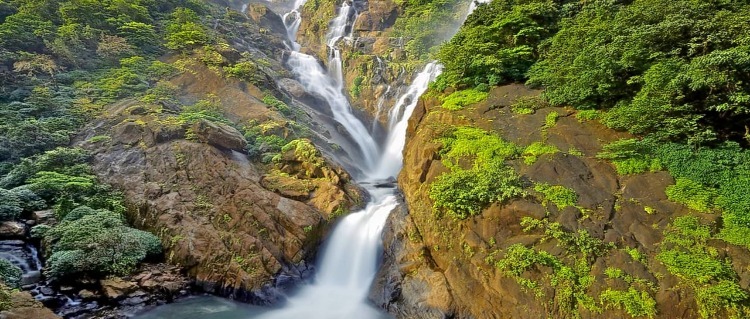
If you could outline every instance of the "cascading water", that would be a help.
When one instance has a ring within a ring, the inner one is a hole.
[[[361,169],[368,176],[362,183],[371,195],[371,200],[365,209],[345,217],[336,227],[322,252],[315,284],[303,287],[282,309],[264,314],[260,318],[366,318],[386,317],[366,301],[370,285],[376,273],[380,247],[380,235],[389,214],[399,203],[394,189],[368,186],[378,181],[397,175],[401,168],[401,149],[403,148],[407,123],[420,95],[427,89],[427,85],[441,71],[437,63],[430,63],[418,76],[390,113],[389,118],[389,135],[384,148],[386,152],[379,153],[374,140],[361,121],[351,112],[351,108],[342,92],[343,84],[340,52],[336,47],[337,42],[343,38],[349,22],[356,14],[350,4],[344,3],[337,16],[331,23],[327,39],[329,50],[329,73],[325,74],[314,57],[293,52],[288,63],[306,89],[324,96],[331,106],[335,119],[341,123],[358,143],[366,161]]]
[[[319,96],[329,104],[335,120],[345,128],[359,148],[364,165],[360,168],[364,171],[370,171],[376,163],[378,152],[378,145],[362,123],[352,112],[351,107],[346,97],[343,93],[343,75],[341,67],[341,52],[336,46],[337,42],[344,37],[349,23],[356,15],[353,8],[345,2],[337,16],[332,21],[329,33],[327,35],[327,43],[329,50],[328,72],[325,71],[315,57],[298,52],[299,46],[293,46],[293,50],[287,62],[289,67],[307,92]],[[297,29],[286,29],[293,44],[296,37]],[[286,25],[298,29],[300,21]],[[301,19],[298,13],[295,19]],[[298,6],[292,11],[297,11]],[[299,3],[300,7],[304,3]]]
[[[352,6],[345,2],[340,9],[337,16],[331,23],[326,43],[329,49],[328,73],[314,57],[299,52],[300,47],[295,41],[301,18],[298,10],[305,0],[296,0],[293,9],[283,16],[292,50],[287,63],[299,81],[309,93],[318,95],[328,102],[335,119],[346,129],[358,146],[363,160],[360,168],[366,175],[359,181],[372,196],[365,209],[347,216],[336,226],[321,253],[315,282],[302,287],[281,309],[255,314],[248,312],[249,318],[276,319],[304,318],[311,319],[361,318],[366,319],[387,318],[388,316],[368,303],[367,298],[372,281],[377,271],[377,264],[380,254],[380,236],[389,214],[400,203],[393,188],[373,186],[382,181],[396,176],[402,168],[402,154],[408,122],[418,102],[418,98],[426,91],[428,84],[440,74],[443,67],[435,62],[428,63],[389,112],[388,123],[388,135],[381,151],[364,124],[352,113],[350,104],[343,93],[343,77],[340,51],[335,46],[343,38],[356,14]],[[167,318],[185,318],[181,316],[167,316]],[[140,318],[156,318],[147,316]]]

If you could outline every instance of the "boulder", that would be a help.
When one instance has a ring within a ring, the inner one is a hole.
[[[135,283],[118,278],[113,278],[111,279],[100,280],[100,284],[102,288],[104,295],[108,298],[114,300],[120,299],[130,293],[135,291],[138,287]]]
[[[0,312],[0,319],[60,319],[60,317],[55,314],[49,309],[44,307],[42,303],[36,300],[28,292],[22,291],[17,291],[10,294],[10,306],[8,310]],[[4,286],[0,289],[6,289]]]
[[[26,226],[24,223],[12,221],[8,221],[0,223],[0,238],[13,238],[24,237],[26,233]]]
[[[48,210],[36,211],[32,213],[32,220],[33,220],[39,225],[45,224],[46,225],[51,225],[56,223],[56,218],[54,210],[50,209]]]
[[[191,127],[192,131],[200,141],[207,143],[220,148],[231,150],[243,151],[247,144],[247,142],[242,133],[230,126],[222,123],[217,123],[206,120],[201,120],[194,123]]]

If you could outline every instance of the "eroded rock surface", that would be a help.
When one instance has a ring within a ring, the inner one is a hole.
[[[675,182],[666,171],[619,177],[610,163],[596,158],[603,145],[627,136],[607,129],[595,122],[580,123],[566,108],[548,108],[539,110],[533,115],[512,114],[509,107],[517,98],[538,94],[518,84],[493,89],[488,100],[459,111],[444,111],[436,98],[422,98],[410,122],[403,169],[398,179],[408,206],[392,212],[384,232],[384,261],[370,295],[373,301],[399,318],[604,318],[629,318],[625,310],[598,304],[601,312],[590,311],[577,304],[571,312],[559,298],[561,292],[543,284],[538,293],[521,285],[494,265],[508,247],[518,243],[548,252],[562,259],[567,253],[563,247],[550,240],[539,230],[524,231],[520,219],[528,217],[559,223],[564,231],[574,233],[580,230],[614,247],[591,261],[590,272],[594,282],[584,292],[597,299],[605,289],[628,290],[628,282],[604,274],[607,268],[621,269],[625,274],[652,283],[654,288],[647,292],[656,300],[657,318],[699,317],[692,290],[680,286],[678,278],[670,273],[656,258],[665,228],[675,217],[687,214],[689,209],[667,200],[664,189]],[[435,140],[449,127],[468,125],[497,133],[504,139],[523,147],[539,141],[555,146],[561,152],[541,156],[532,165],[519,159],[509,161],[527,186],[537,182],[564,186],[578,193],[577,207],[558,208],[542,201],[531,190],[529,195],[503,204],[491,204],[478,215],[461,220],[435,214],[428,194],[429,184],[448,169],[439,160],[440,143]],[[539,267],[523,273],[525,277],[542,283],[552,277],[548,267]],[[715,242],[718,251],[733,251],[733,260],[747,258],[741,248]],[[551,111],[561,115],[554,126],[545,128],[545,119]],[[734,266],[740,278],[746,278],[748,271]],[[710,221],[716,217],[701,215]],[[747,281],[740,282],[747,289]]]

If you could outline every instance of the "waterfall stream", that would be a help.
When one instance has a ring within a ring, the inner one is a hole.
[[[360,157],[359,168],[365,175],[357,180],[371,195],[370,201],[363,210],[352,213],[342,219],[332,232],[321,250],[317,273],[313,283],[300,288],[282,308],[273,310],[242,310],[246,318],[281,319],[303,318],[310,319],[327,319],[352,318],[365,319],[386,318],[390,317],[370,304],[367,298],[372,281],[376,274],[381,251],[381,233],[389,214],[399,203],[395,188],[373,186],[387,180],[396,177],[402,168],[403,156],[408,121],[417,105],[419,97],[427,90],[428,84],[440,74],[442,66],[436,62],[428,63],[416,77],[390,110],[383,105],[378,105],[378,112],[388,111],[387,136],[383,145],[378,145],[365,124],[353,114],[350,104],[343,92],[344,86],[341,53],[337,46],[342,39],[351,38],[351,26],[358,15],[353,6],[344,1],[335,18],[331,21],[325,43],[328,49],[327,71],[315,57],[300,52],[301,47],[295,40],[302,18],[299,11],[305,0],[296,0],[291,10],[282,16],[289,39],[288,47],[291,52],[287,61],[288,66],[307,92],[320,97],[328,103],[334,118],[346,130],[357,145],[359,154],[351,154]],[[195,318],[240,318],[233,309],[225,315],[201,315]],[[169,316],[166,309],[161,316],[142,315],[141,319],[160,318],[194,318],[185,315]]]

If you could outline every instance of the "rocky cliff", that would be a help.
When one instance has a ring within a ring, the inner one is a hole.
[[[539,93],[518,85],[493,88],[487,100],[453,112],[443,108],[438,97],[423,97],[409,124],[404,167],[398,179],[408,205],[391,213],[384,235],[384,262],[370,294],[373,301],[399,318],[611,318],[642,317],[675,318],[698,317],[705,314],[706,302],[697,294],[700,288],[671,273],[657,256],[668,248],[665,236],[676,236],[675,218],[694,215],[707,226],[716,219],[716,215],[698,213],[668,200],[664,190],[675,182],[666,171],[620,177],[610,163],[596,157],[603,145],[626,136],[584,119],[564,108],[544,108],[531,115],[514,114],[510,108],[520,99],[529,99]],[[454,218],[433,207],[429,186],[439,177],[451,170],[445,166],[442,138],[454,127],[479,128],[519,147],[519,155],[505,161],[517,174],[526,194],[504,202],[487,205],[477,214],[464,219]],[[749,255],[746,249],[715,240],[707,243],[696,240],[695,245],[713,253],[717,261],[726,260],[742,288],[747,290],[750,274],[746,266]],[[560,195],[547,192],[550,185],[568,193],[573,200],[566,205]],[[723,311],[718,300],[714,309],[726,316],[741,316],[741,309]],[[537,153],[528,145],[549,146],[546,151]]]
[[[122,191],[130,205],[127,217],[135,226],[152,232],[161,238],[167,262],[180,266],[205,290],[257,303],[273,303],[281,291],[307,278],[313,268],[307,263],[314,258],[318,246],[334,219],[362,203],[364,195],[341,166],[325,158],[319,149],[305,139],[299,139],[307,148],[303,154],[293,147],[283,149],[272,161],[248,156],[247,130],[284,142],[303,137],[312,139],[329,153],[335,152],[332,141],[339,132],[328,133],[325,121],[314,116],[326,116],[311,109],[292,111],[274,95],[296,104],[291,84],[279,88],[272,79],[286,77],[280,52],[285,31],[279,17],[263,6],[249,6],[247,18],[238,16],[241,25],[217,25],[234,43],[219,50],[214,62],[208,64],[205,52],[168,58],[169,62],[183,66],[181,73],[164,85],[173,89],[175,98],[156,102],[148,100],[123,100],[107,106],[101,116],[88,124],[76,138],[76,144],[93,153],[93,167],[99,179]],[[231,78],[224,68],[241,59],[249,60],[257,69],[252,78]],[[206,117],[199,111],[186,115],[186,107],[208,103],[211,114],[221,114],[222,119]],[[272,146],[257,141],[256,152],[265,152]]]

